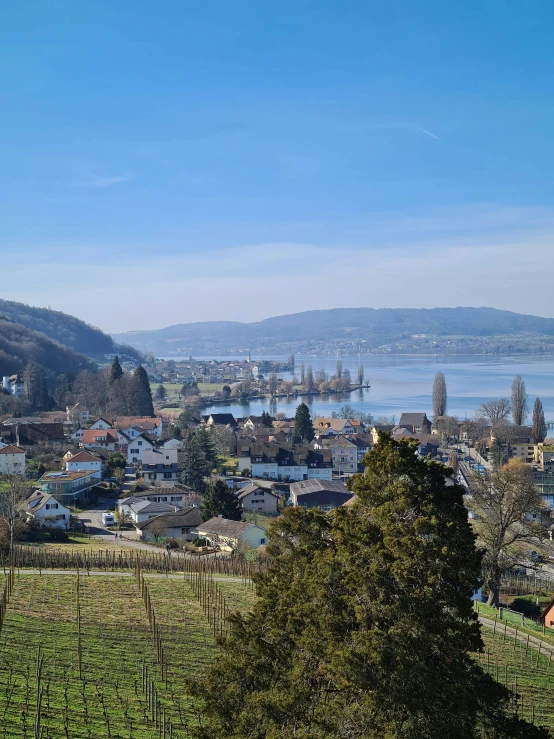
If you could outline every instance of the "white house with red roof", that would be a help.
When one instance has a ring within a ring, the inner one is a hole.
[[[85,449],[94,448],[96,447],[106,449],[109,451],[115,451],[119,444],[119,435],[117,431],[112,429],[87,429],[83,433],[81,444]]]
[[[101,479],[102,471],[102,460],[85,450],[74,455],[66,461],[65,466],[66,471],[71,472],[77,472],[92,471],[98,479]]]
[[[24,475],[26,467],[26,456],[24,450],[14,445],[7,445],[0,447],[0,474],[9,475]]]

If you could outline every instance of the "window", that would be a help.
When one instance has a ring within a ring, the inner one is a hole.
[[[266,544],[266,538],[261,538],[260,540],[260,544]]]
[[[138,449],[131,449],[130,452],[132,454],[138,454],[140,450]]]
[[[138,446],[142,446],[143,442],[141,441],[139,441],[137,442]]]
[[[171,502],[179,502],[181,500],[181,496],[171,496]]]
[[[47,510],[52,509],[58,509],[58,504],[56,503],[48,504],[47,502],[46,507]]]
[[[170,472],[164,472],[163,477],[164,475],[164,479],[171,479],[172,475],[172,473]]]

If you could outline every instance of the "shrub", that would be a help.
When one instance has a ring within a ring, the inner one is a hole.
[[[68,542],[68,537],[67,532],[63,529],[59,528],[51,528],[49,532],[51,541],[60,542]]]
[[[181,548],[179,544],[175,539],[170,537],[166,537],[163,541],[164,546],[169,546],[171,550],[172,549],[176,549]]]
[[[200,537],[193,540],[193,544],[198,547],[202,547],[207,546],[207,540],[204,538],[200,538]]]

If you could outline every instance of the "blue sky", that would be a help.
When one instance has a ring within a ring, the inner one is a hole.
[[[430,307],[436,305],[485,305],[554,317],[550,296],[554,232],[553,180],[554,56],[551,41],[554,7],[543,1],[482,0],[451,3],[429,1],[245,2],[30,0],[3,5],[0,14],[0,236],[2,297],[65,310],[108,330],[154,328],[178,322],[220,319],[254,320],[298,310],[344,306]]]

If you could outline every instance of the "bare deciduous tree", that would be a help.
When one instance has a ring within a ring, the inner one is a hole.
[[[525,383],[521,375],[517,374],[513,381],[511,391],[511,411],[513,422],[518,426],[522,426],[528,414],[528,408],[527,403],[528,397]]]
[[[506,398],[500,398],[487,401],[480,406],[477,412],[477,415],[488,420],[493,428],[500,424],[501,422],[505,422],[510,413],[510,401]]]
[[[458,421],[453,416],[441,416],[434,421],[434,426],[438,434],[442,444],[452,441],[456,442],[459,441],[460,431],[460,427]]]
[[[537,522],[525,520],[526,514],[537,511],[543,507],[542,499],[534,482],[532,470],[522,460],[514,459],[486,476],[475,473],[470,480],[470,489],[473,500],[473,505],[480,517],[475,526],[478,537],[478,545],[484,550],[483,561],[484,582],[489,591],[488,605],[498,606],[501,581],[504,574],[510,569],[522,563],[522,546],[543,535],[541,527]]]
[[[0,476],[0,519],[3,523],[8,534],[9,544],[10,560],[13,556],[14,545],[17,528],[19,524],[23,524],[24,520],[21,514],[21,504],[30,496],[30,487],[23,477],[16,475]]]
[[[339,380],[342,377],[343,367],[342,361],[339,359],[337,359],[336,366],[336,375]]]
[[[447,408],[447,389],[445,376],[442,371],[437,371],[434,380],[432,392],[432,402],[434,419],[436,419],[445,415]]]

